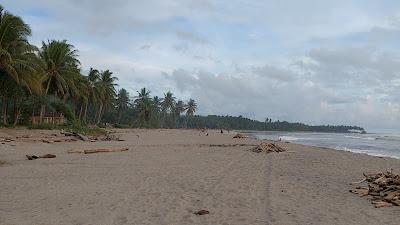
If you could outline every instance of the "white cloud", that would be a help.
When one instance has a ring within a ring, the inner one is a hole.
[[[128,1],[86,0],[36,0],[4,0],[2,4],[8,10],[23,17],[33,30],[32,42],[39,45],[42,39],[66,39],[79,49],[84,70],[94,67],[101,69],[111,69],[120,79],[120,85],[133,93],[144,85],[158,95],[169,89],[182,98],[192,97],[198,100],[200,112],[204,114],[240,114],[262,120],[267,116],[282,120],[298,121],[316,124],[353,124],[371,128],[400,128],[400,46],[397,42],[400,38],[399,1],[351,0],[324,1],[316,0],[293,1],[289,0],[249,1],[235,0],[169,0]]]

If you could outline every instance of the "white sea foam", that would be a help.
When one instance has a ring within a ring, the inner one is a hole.
[[[378,138],[372,137],[367,137],[353,136],[346,135],[343,137],[355,139],[371,140],[375,140]]]

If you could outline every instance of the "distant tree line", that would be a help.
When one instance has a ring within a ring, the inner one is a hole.
[[[221,116],[215,115],[203,116],[197,115],[192,117],[188,121],[187,126],[190,128],[200,128],[219,129],[242,130],[249,130],[272,131],[298,131],[321,132],[337,132],[344,133],[349,132],[352,130],[364,131],[364,129],[360,127],[356,126],[334,126],[330,125],[312,126],[301,123],[292,123],[284,121],[271,121],[273,120],[268,118],[263,122],[259,121],[250,119],[240,116]],[[181,121],[185,121],[182,118]]]

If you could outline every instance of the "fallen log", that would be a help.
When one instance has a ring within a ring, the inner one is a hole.
[[[86,136],[79,133],[75,133],[74,131],[75,136],[79,137],[82,141],[89,141],[89,138]]]
[[[32,160],[42,158],[56,158],[56,155],[50,154],[46,154],[44,155],[39,156],[33,155],[26,155],[26,156],[28,160]]]
[[[240,139],[247,138],[245,135],[239,133],[235,135],[232,137],[234,138]]]
[[[127,148],[125,148],[109,149],[103,148],[98,148],[100,149],[95,149],[79,150],[72,150],[68,151],[68,153],[72,153],[89,154],[98,153],[115,152],[121,152],[130,150]]]
[[[65,135],[63,136],[72,136],[78,138],[83,141],[89,141],[90,139],[86,136],[79,133],[74,132],[70,133],[72,132],[68,132],[62,131],[60,133]]]

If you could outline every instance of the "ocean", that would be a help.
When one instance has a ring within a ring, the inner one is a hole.
[[[382,156],[396,158],[400,159],[400,134],[378,133],[363,134],[351,133],[329,133],[307,132],[289,132],[267,131],[243,131],[241,132],[261,140],[265,139],[272,140],[277,140],[288,141],[294,143],[322,147],[326,147],[338,150],[348,151],[358,153],[363,153],[375,156]]]

